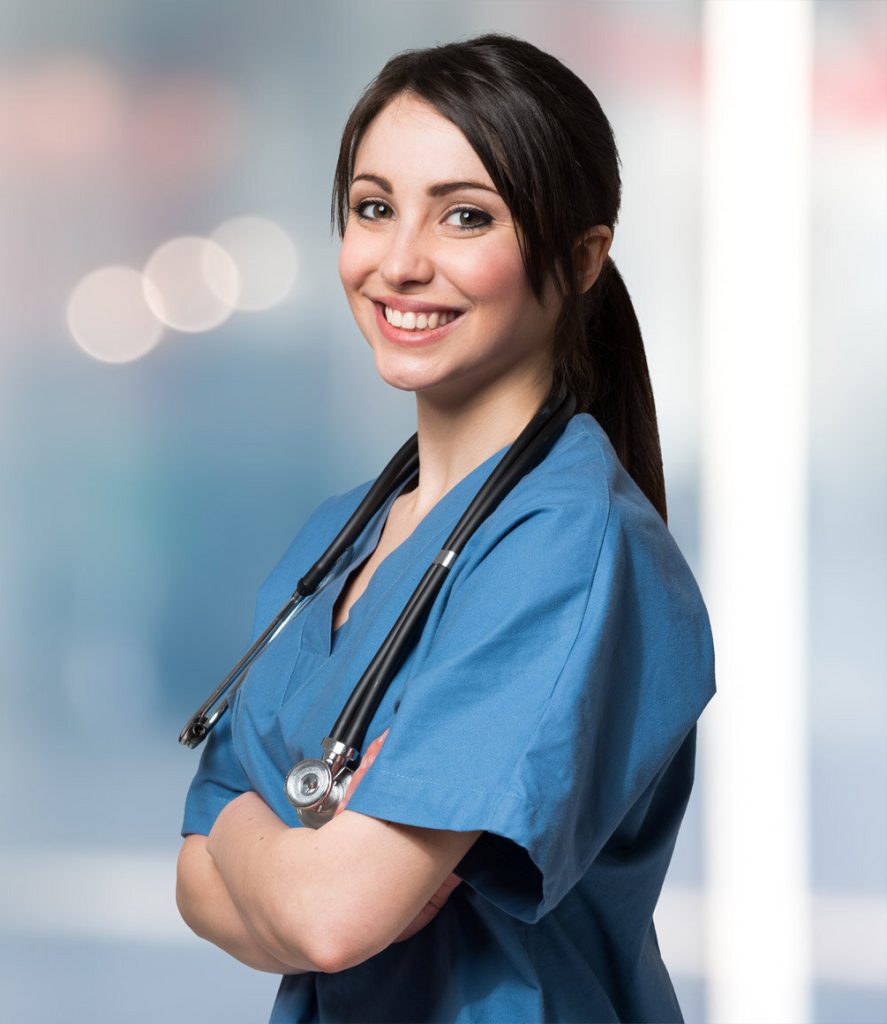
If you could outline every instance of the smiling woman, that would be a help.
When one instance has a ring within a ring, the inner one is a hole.
[[[589,88],[554,58],[515,38],[487,36],[394,57],[365,91],[345,126],[334,183],[333,216],[342,236],[339,267],[345,294],[383,380],[416,395],[418,466],[393,489],[344,556],[341,570],[262,656],[209,739],[187,798],[176,896],[183,916],[194,930],[250,966],[283,974],[272,1021],[680,1021],[680,1012],[651,919],[692,785],[697,720],[715,690],[711,631],[699,588],[668,530],[655,410],[641,335],[627,290],[608,255],[619,206],[618,156],[610,126]],[[344,798],[318,829],[304,827],[283,792],[290,766],[312,756],[430,564],[444,557],[448,572],[415,645],[396,669],[368,725],[369,745],[343,768]],[[462,514],[550,395],[567,393],[577,410],[537,464],[508,491],[457,552],[442,550]],[[258,634],[369,493],[366,482],[317,508],[258,593]]]
[[[469,394],[516,389],[530,398],[550,381],[554,330],[560,304],[552,281],[541,304],[526,279],[517,229],[509,210],[479,158],[459,128],[427,102],[410,93],[400,93],[384,107],[369,126],[357,150],[339,264],[340,275],[356,321],[374,351],[378,373],[390,385],[422,394],[422,402],[461,401]],[[441,168],[446,168],[450,180],[440,180]],[[600,228],[608,245],[611,230]]]

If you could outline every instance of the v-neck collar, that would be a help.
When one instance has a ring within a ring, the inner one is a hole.
[[[385,557],[376,568],[365,590],[349,609],[349,617],[333,635],[332,621],[335,604],[354,568],[370,556],[377,546],[393,502],[415,477],[415,473],[390,495],[373,517],[354,545],[339,576],[323,589],[307,612],[302,642],[326,657],[332,657],[344,646],[375,595],[386,582],[390,583],[399,565],[398,580],[409,564],[408,557],[416,555],[435,534],[452,528],[510,445],[506,444],[471,471],[442,496],[417,525],[411,534]]]
[[[377,566],[365,590],[350,607],[348,619],[334,630],[332,624],[334,610],[339,597],[355,569],[371,556],[377,547],[394,501],[401,495],[415,477],[415,472],[388,497],[366,528],[363,535],[353,547],[351,557],[347,559],[347,566],[329,588],[331,593],[322,615],[324,634],[327,641],[324,653],[331,656],[341,641],[343,634],[353,622],[352,616],[375,578],[387,560],[388,556]],[[388,554],[393,555],[396,549]]]

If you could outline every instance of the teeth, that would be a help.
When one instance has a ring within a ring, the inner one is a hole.
[[[402,312],[386,305],[384,309],[386,320],[394,326],[408,330],[417,330],[434,329],[449,323],[459,315],[454,311],[436,311],[429,314],[409,312]]]

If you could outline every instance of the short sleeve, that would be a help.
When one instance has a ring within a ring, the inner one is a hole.
[[[408,675],[386,741],[349,803],[349,809],[388,820],[430,828],[484,831],[456,870],[469,885],[508,913],[531,923],[549,911],[576,885],[630,809],[645,797],[689,735],[714,690],[714,657],[707,613],[696,583],[669,531],[650,506],[571,502],[546,504],[511,517],[508,527],[491,534],[442,593],[416,650],[404,666]]]
[[[234,751],[231,732],[231,715],[229,710],[223,715],[204,742],[197,771],[187,793],[181,834],[185,836],[192,833],[208,835],[216,819],[228,802],[251,788],[250,784]]]
[[[221,810],[235,797],[254,787],[246,774],[234,749],[232,733],[232,715],[230,707],[212,730],[202,746],[199,765],[186,796],[182,835],[193,833],[208,835]],[[363,485],[348,494],[327,499],[313,511],[284,554],[259,589],[251,639],[256,638],[291,594],[298,580],[321,554],[340,526],[339,518],[347,518],[347,514],[339,508],[364,489]]]

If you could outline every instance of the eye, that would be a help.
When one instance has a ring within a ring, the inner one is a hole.
[[[391,216],[392,211],[390,206],[382,201],[371,199],[366,199],[351,206],[351,210],[361,219],[374,221],[378,220],[385,219]]]
[[[451,210],[444,222],[464,230],[471,230],[487,226],[492,223],[493,217],[480,209],[465,206]]]

